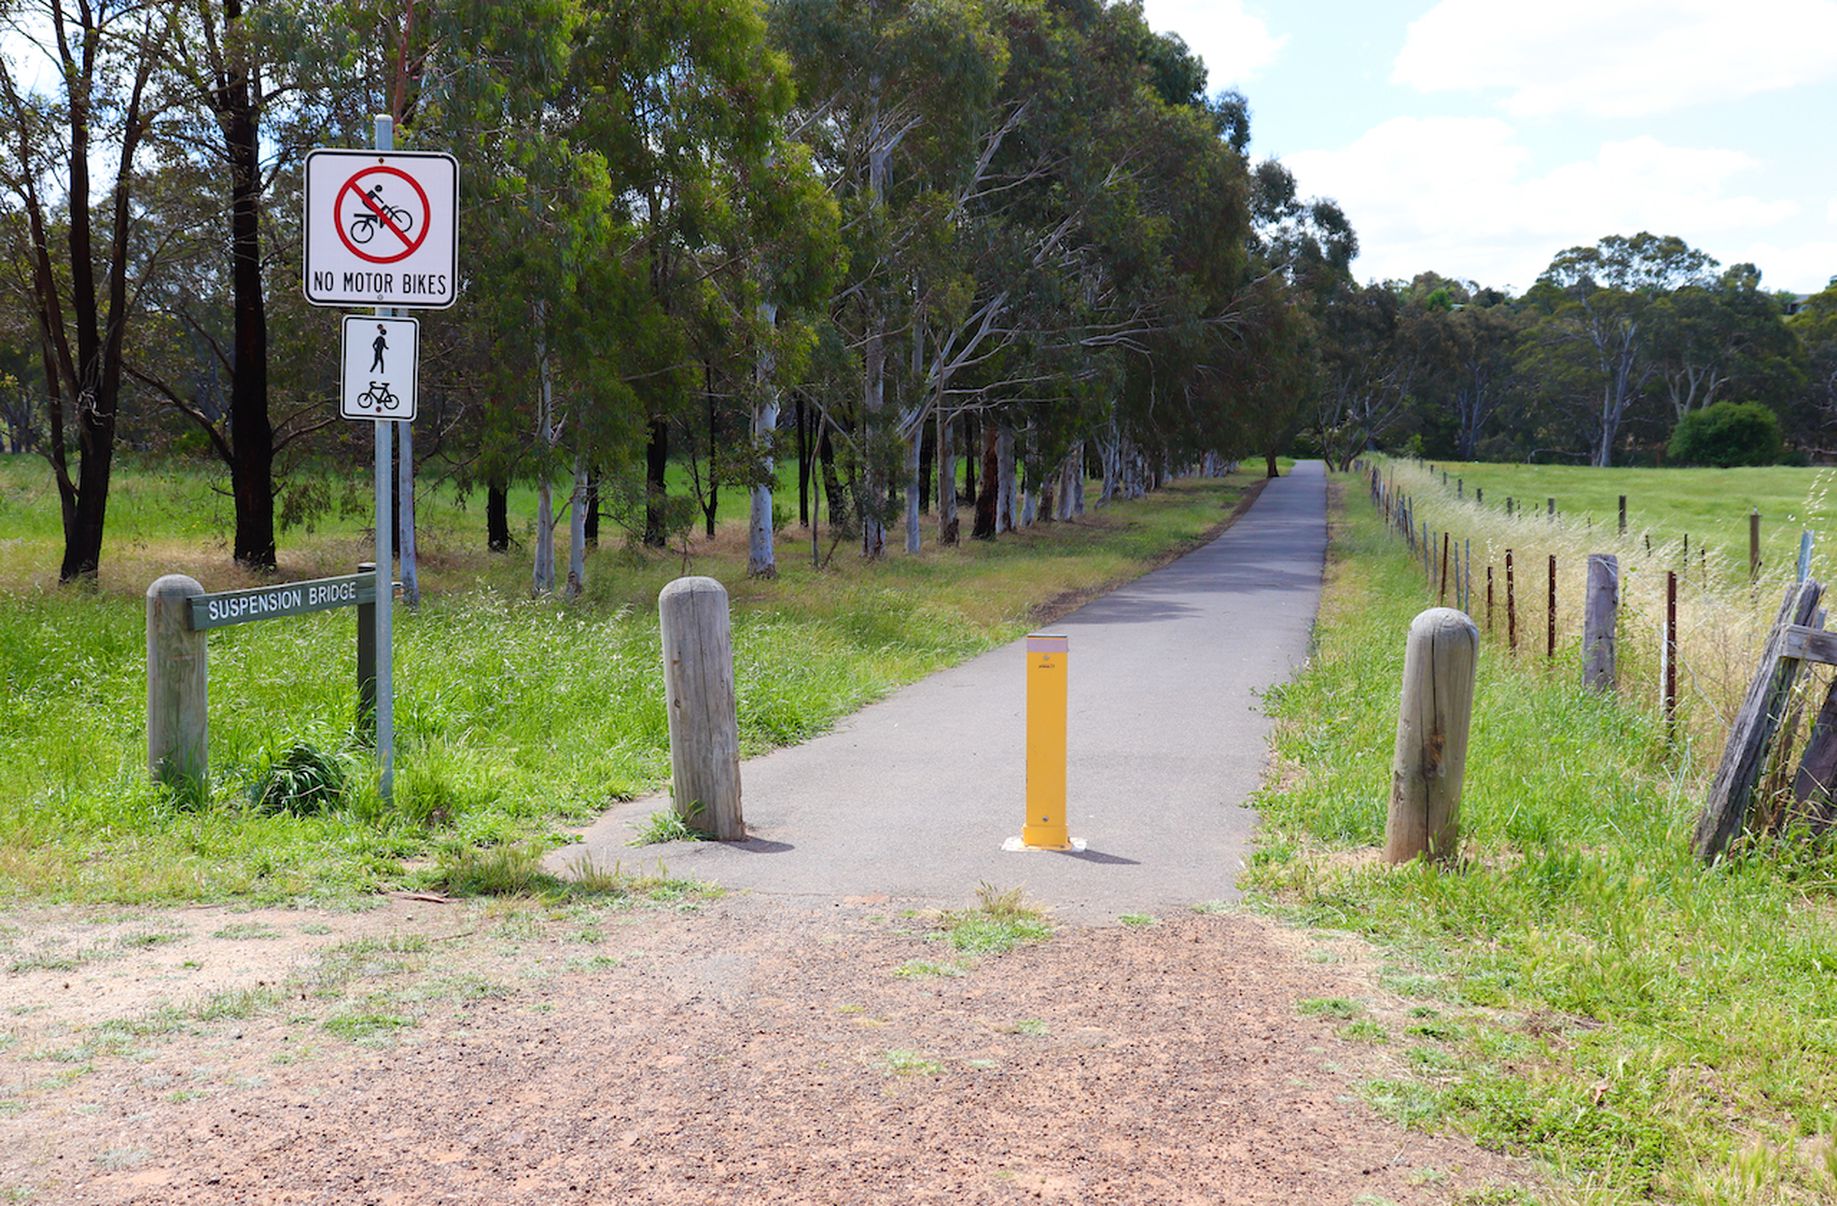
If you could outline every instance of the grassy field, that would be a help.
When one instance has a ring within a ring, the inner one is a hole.
[[[1767,566],[1784,566],[1796,560],[1801,530],[1812,529],[1820,541],[1837,538],[1837,500],[1829,497],[1834,475],[1831,469],[1782,467],[1723,469],[1598,469],[1585,466],[1472,463],[1434,465],[1437,476],[1446,471],[1451,494],[1458,476],[1468,497],[1483,489],[1486,507],[1503,510],[1509,497],[1515,505],[1542,513],[1554,497],[1559,515],[1612,532],[1618,525],[1618,496],[1627,495],[1629,534],[1640,538],[1649,535],[1655,547],[1668,555],[1678,553],[1687,535],[1693,552],[1705,543],[1731,567],[1745,573],[1748,560],[1749,511],[1758,509],[1762,518],[1762,557]]]
[[[1409,1124],[1466,1130],[1486,1145],[1543,1157],[1558,1171],[1558,1201],[1780,1204],[1837,1200],[1837,855],[1788,839],[1707,870],[1688,853],[1702,764],[1667,740],[1648,710],[1580,692],[1573,647],[1553,665],[1505,653],[1502,631],[1483,642],[1462,818],[1467,856],[1455,871],[1379,864],[1405,629],[1428,600],[1421,571],[1383,528],[1354,478],[1339,512],[1316,656],[1302,678],[1273,696],[1282,773],[1258,803],[1266,824],[1248,883],[1263,901],[1310,924],[1368,937],[1383,951],[1382,983],[1408,1002],[1399,1012],[1376,1002],[1347,1002],[1348,1037],[1381,1045],[1392,1071],[1364,1086],[1370,1101]]]
[[[825,572],[811,569],[806,537],[787,528],[776,582],[746,581],[742,523],[668,554],[633,550],[615,542],[589,556],[587,595],[572,605],[528,598],[528,553],[485,554],[479,517],[438,492],[422,501],[424,605],[401,613],[397,629],[399,775],[395,800],[385,807],[367,786],[351,734],[355,695],[354,612],[332,612],[221,629],[210,636],[212,782],[203,806],[148,786],[145,775],[144,586],[161,572],[187,572],[215,591],[252,580],[231,565],[207,476],[127,467],[119,478],[101,581],[93,590],[51,586],[59,544],[44,466],[20,461],[0,475],[0,685],[0,744],[11,764],[0,784],[0,899],[357,901],[378,889],[431,882],[471,851],[545,843],[615,800],[659,787],[668,765],[655,606],[658,589],[684,569],[723,578],[732,594],[742,741],[748,753],[807,737],[887,690],[1005,641],[1077,597],[1130,578],[1218,526],[1254,478],[1180,482],[1154,497],[1002,539],[866,565],[844,545]],[[309,815],[264,811],[251,797],[272,762],[300,742],[328,755],[352,780],[329,809]],[[285,541],[282,577],[342,572],[365,555],[364,516],[352,516]],[[529,514],[530,499],[515,495],[512,516]]]

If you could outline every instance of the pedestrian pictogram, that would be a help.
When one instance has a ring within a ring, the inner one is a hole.
[[[457,169],[455,159],[443,153],[318,150],[307,155],[303,221],[304,234],[303,285],[307,300],[318,305],[441,308],[454,303],[457,285]]]
[[[350,315],[343,320],[343,348],[340,409],[343,417],[362,420],[413,420],[417,409],[418,323],[417,319]]]

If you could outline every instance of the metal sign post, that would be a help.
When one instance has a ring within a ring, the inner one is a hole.
[[[393,576],[392,421],[378,417],[375,422],[375,599],[375,635],[376,681],[375,704],[376,752],[379,772],[379,795],[385,800],[392,799],[393,777],[393,653],[392,630],[393,596],[389,586]],[[380,114],[375,117],[374,144],[378,151],[393,150],[393,116]],[[379,318],[393,317],[393,309],[379,306],[375,312]]]
[[[373,422],[375,434],[374,719],[380,794],[389,799],[393,780],[393,449],[397,425],[414,419],[417,408],[419,328],[414,318],[396,318],[396,308],[446,308],[457,299],[458,168],[453,156],[436,152],[395,152],[392,116],[378,113],[374,121],[373,149],[320,149],[306,156],[302,205],[303,257],[302,290],[309,303],[320,306],[375,306],[374,317],[345,316],[340,411],[345,417]],[[408,428],[403,427],[402,444],[406,454]]]

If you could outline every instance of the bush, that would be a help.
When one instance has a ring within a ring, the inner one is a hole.
[[[1779,462],[1783,447],[1778,417],[1769,408],[1758,402],[1719,402],[1686,416],[1674,430],[1666,453],[1674,464],[1724,467],[1770,465]]]

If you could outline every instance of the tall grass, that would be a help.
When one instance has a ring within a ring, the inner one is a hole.
[[[1791,545],[1795,556],[1776,555],[1765,561],[1759,578],[1750,582],[1745,537],[1736,554],[1725,546],[1696,543],[1685,558],[1681,540],[1647,541],[1648,532],[1631,524],[1623,536],[1614,521],[1592,523],[1594,516],[1560,508],[1552,520],[1542,498],[1518,499],[1535,507],[1506,515],[1503,497],[1490,488],[1483,506],[1474,500],[1471,478],[1462,497],[1420,461],[1386,460],[1378,464],[1388,486],[1413,501],[1417,524],[1427,523],[1434,546],[1433,576],[1424,579],[1439,594],[1441,536],[1447,532],[1457,550],[1471,546],[1473,588],[1470,611],[1493,643],[1506,645],[1506,552],[1512,551],[1516,577],[1517,658],[1528,667],[1546,664],[1555,674],[1577,674],[1587,557],[1594,553],[1613,554],[1621,567],[1617,650],[1621,699],[1651,714],[1660,710],[1667,571],[1678,574],[1678,732],[1691,747],[1692,764],[1712,769],[1731,721],[1753,675],[1760,651],[1787,588],[1796,578],[1796,530]],[[1826,513],[1829,479],[1811,471],[1783,469],[1806,491],[1794,514],[1818,524]],[[1714,496],[1716,471],[1666,470],[1677,490]],[[1547,658],[1549,562],[1557,557],[1556,657]],[[1645,518],[1667,525],[1689,521],[1661,510],[1660,493],[1654,485],[1644,490]],[[1822,688],[1829,675],[1822,670],[1800,682],[1802,695]],[[1829,549],[1814,554],[1812,574],[1819,575],[1832,565]],[[1746,517],[1743,500],[1724,497],[1719,505],[1734,516]],[[1487,622],[1486,570],[1493,572],[1494,604]],[[1501,466],[1450,466],[1449,474],[1497,470]],[[1357,493],[1357,505],[1369,507],[1368,495]]]
[[[1650,708],[1581,691],[1573,646],[1548,670],[1539,651],[1512,658],[1498,638],[1482,645],[1462,812],[1464,858],[1449,870],[1379,863],[1406,629],[1425,601],[1421,570],[1386,531],[1353,478],[1338,513],[1316,654],[1302,677],[1273,696],[1283,772],[1257,802],[1266,826],[1246,882],[1259,895],[1313,924],[1367,935],[1384,949],[1383,986],[1405,998],[1403,1009],[1372,1001],[1390,1071],[1363,1086],[1378,1107],[1414,1125],[1458,1127],[1488,1146],[1540,1156],[1556,1169],[1555,1201],[1774,1205],[1837,1200],[1837,859],[1829,849],[1785,839],[1753,856],[1705,868],[1689,852],[1702,762],[1672,746]],[[1481,530],[1523,548],[1528,533],[1513,524]],[[1427,484],[1416,482],[1423,515],[1430,511]]]
[[[424,578],[425,602],[397,618],[398,790],[386,805],[370,785],[367,754],[354,740],[355,628],[351,610],[232,626],[209,634],[211,784],[203,801],[155,790],[145,774],[144,586],[155,572],[188,571],[213,590],[239,581],[223,547],[130,513],[122,525],[152,541],[138,581],[120,569],[94,590],[0,583],[0,751],[0,897],[85,900],[350,899],[379,888],[416,885],[442,853],[552,841],[614,800],[660,788],[669,772],[655,601],[659,589],[685,567],[682,555],[608,546],[590,555],[588,594],[573,604],[527,597],[527,564],[483,551],[440,544]],[[788,531],[777,581],[747,580],[743,531],[696,543],[688,569],[724,579],[731,593],[741,739],[747,754],[805,739],[886,691],[1011,638],[1064,601],[1124,580],[1218,526],[1252,478],[1182,481],[1153,497],[985,543],[865,564],[845,546],[822,572],[801,556],[796,528]],[[297,556],[337,563],[356,559],[353,535],[320,532]],[[344,778],[338,807],[275,805],[301,796],[307,760],[315,783]],[[19,557],[55,565],[56,520],[27,527]],[[466,518],[430,504],[434,532]],[[126,498],[146,483],[130,469],[121,475]],[[279,766],[290,781],[278,795],[264,789]]]

